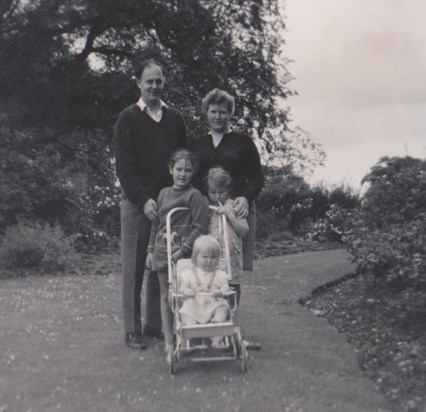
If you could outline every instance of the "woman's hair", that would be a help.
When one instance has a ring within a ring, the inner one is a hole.
[[[147,68],[152,66],[156,66],[160,67],[161,71],[164,72],[160,63],[154,59],[146,59],[142,61],[141,61],[135,66],[134,75],[137,80],[141,78],[143,71]]]
[[[221,167],[214,167],[210,169],[209,170],[206,178],[207,188],[207,189],[212,186],[219,187],[225,187],[228,191],[229,192],[231,188],[231,177],[229,173],[224,169]]]
[[[213,236],[209,235],[204,235],[199,237],[195,241],[193,245],[193,249],[191,259],[193,264],[196,265],[197,256],[202,252],[208,252],[211,256],[216,257],[220,257],[220,247],[218,242]]]
[[[210,105],[219,105],[225,103],[227,104],[227,108],[230,115],[233,115],[235,110],[235,98],[225,91],[217,88],[215,88],[208,93],[202,100],[202,104],[201,106],[203,114],[207,114]]]
[[[185,149],[179,149],[172,153],[170,157],[168,165],[169,169],[172,169],[176,163],[177,162],[182,159],[186,161],[191,163],[194,171],[195,176],[198,171],[198,160],[195,155],[190,152],[189,150]]]

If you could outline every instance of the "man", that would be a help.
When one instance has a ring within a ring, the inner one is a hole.
[[[155,60],[145,60],[136,71],[136,82],[141,94],[140,100],[120,113],[114,131],[116,166],[117,173],[122,189],[121,214],[121,237],[122,295],[125,342],[128,347],[135,349],[146,349],[147,345],[144,336],[161,337],[161,323],[159,289],[158,280],[154,273],[149,273],[146,286],[146,296],[143,334],[141,324],[141,294],[147,249],[152,221],[158,219],[156,199],[161,189],[172,184],[167,165],[171,153],[187,144],[186,126],[182,114],[164,103],[161,99],[164,83],[164,76],[160,66]]]

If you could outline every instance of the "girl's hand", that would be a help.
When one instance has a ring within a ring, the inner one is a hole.
[[[225,212],[225,207],[221,204],[220,204],[215,211],[219,214],[224,214]]]
[[[146,268],[151,269],[152,269],[152,256],[153,256],[152,252],[149,252],[147,255],[145,265]]]
[[[223,297],[223,293],[220,291],[213,291],[212,294],[214,298],[219,298]]]

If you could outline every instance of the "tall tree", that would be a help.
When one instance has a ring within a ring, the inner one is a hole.
[[[277,0],[32,0],[2,0],[0,8],[0,113],[1,139],[7,137],[16,154],[20,151],[19,144],[24,145],[26,156],[45,156],[45,152],[40,154],[40,140],[58,153],[58,162],[68,171],[77,170],[77,181],[81,184],[81,171],[86,171],[86,187],[111,186],[114,176],[110,148],[112,126],[119,111],[138,98],[131,67],[135,61],[145,56],[154,56],[161,60],[166,70],[167,87],[165,99],[185,113],[191,135],[198,134],[204,126],[199,108],[201,97],[213,87],[224,88],[237,97],[236,122],[239,128],[250,132],[264,151],[271,153],[285,153],[291,139],[286,111],[277,103],[293,92],[286,86],[290,79],[282,53],[282,36],[284,25]],[[25,130],[26,139],[16,141],[13,137],[17,130]],[[72,185],[73,180],[68,179],[66,185]],[[34,151],[27,150],[32,144]]]

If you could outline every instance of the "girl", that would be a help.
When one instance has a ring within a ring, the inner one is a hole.
[[[207,232],[209,211],[207,202],[201,193],[191,185],[191,181],[197,170],[197,160],[188,150],[183,149],[172,153],[169,164],[169,171],[173,178],[174,185],[161,190],[157,202],[158,206],[159,222],[152,225],[150,240],[148,250],[147,265],[156,272],[160,283],[161,313],[166,352],[171,344],[173,334],[172,330],[173,326],[172,313],[168,301],[168,277],[166,231],[166,217],[168,212],[175,207],[188,207],[189,211],[179,211],[172,215],[171,224],[172,258],[175,262],[180,259],[191,255],[192,245],[197,237]]]
[[[231,279],[232,283],[239,283],[242,266],[242,238],[248,234],[249,227],[246,219],[237,217],[235,210],[235,204],[230,195],[231,181],[230,175],[227,171],[220,167],[216,167],[209,170],[207,176],[207,188],[208,198],[210,205],[216,206],[216,210],[210,210],[210,215],[208,233],[216,238],[219,243],[221,252],[221,258],[219,266],[222,270],[226,270],[224,262],[224,252],[225,248],[224,239],[224,233],[222,233],[220,221],[220,215],[225,213],[227,220],[227,231],[231,272]]]
[[[232,185],[231,177],[229,173],[221,167],[214,167],[209,170],[207,174],[207,192],[210,205],[218,206],[215,211],[210,211],[209,227],[208,233],[216,238],[220,245],[221,258],[218,265],[220,269],[226,270],[224,258],[225,245],[224,242],[224,233],[222,233],[220,222],[220,214],[225,214],[227,219],[227,232],[229,249],[230,267],[231,271],[229,281],[232,287],[237,292],[237,304],[239,304],[241,292],[240,277],[243,266],[242,247],[242,238],[248,234],[249,230],[249,226],[246,219],[238,216],[236,202],[232,201],[230,192]],[[246,341],[246,348],[252,350],[260,350],[261,346],[259,343]],[[239,316],[236,314],[235,319]]]
[[[223,293],[230,290],[228,282],[228,274],[218,269],[217,266],[219,260],[220,250],[219,244],[213,236],[206,235],[198,238],[195,242],[191,259],[194,266],[191,268],[183,271],[180,276],[180,286],[179,290],[185,299],[179,311],[182,323],[186,325],[202,324],[210,322],[217,323],[224,322],[227,320],[230,311],[228,302],[223,297]]]

